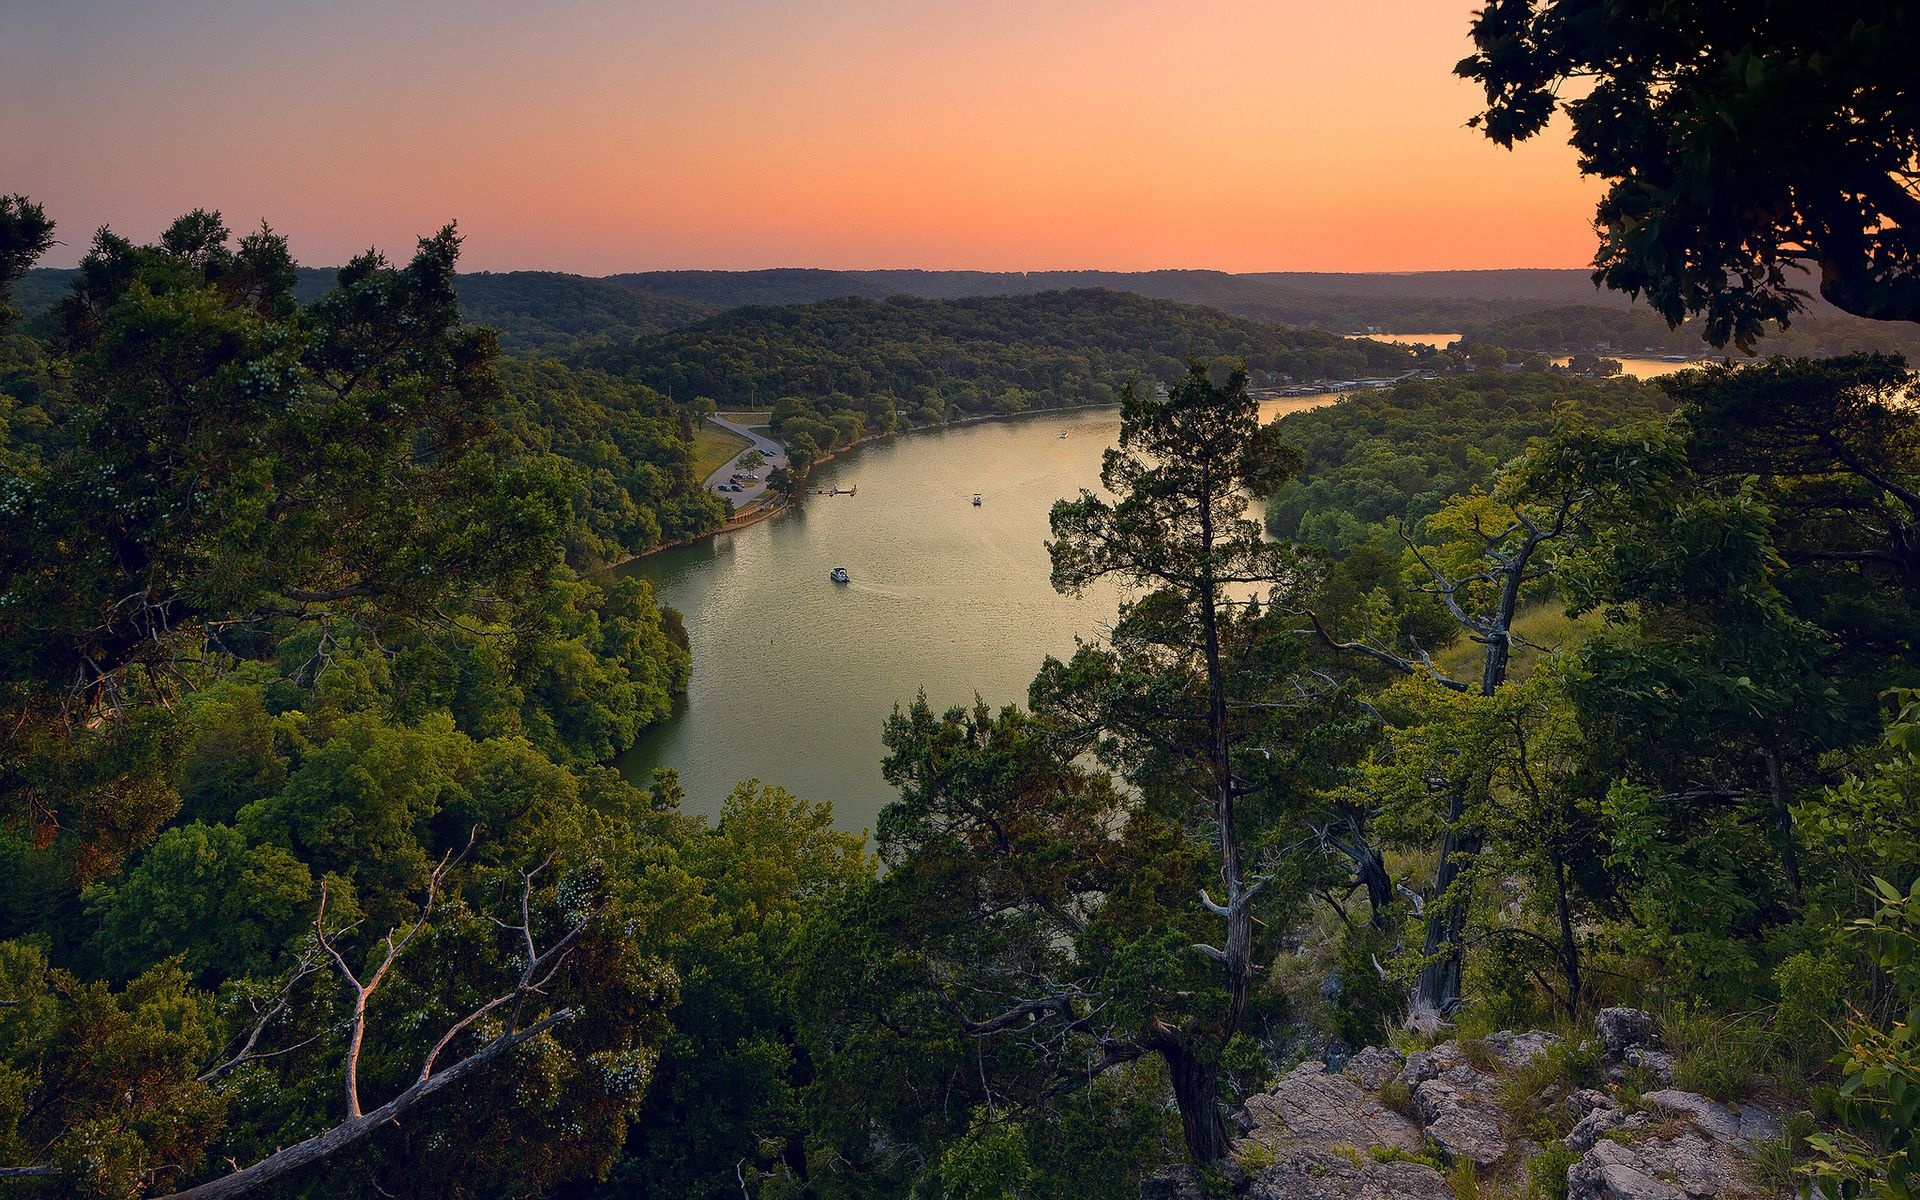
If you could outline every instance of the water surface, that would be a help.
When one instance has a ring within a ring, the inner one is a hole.
[[[1658,357],[1643,357],[1596,351],[1602,357],[1612,358],[1621,363],[1623,375],[1638,379],[1651,379],[1703,365],[1697,361],[1672,362]],[[1443,350],[1461,339],[1461,333],[1370,333],[1347,335],[1352,338],[1361,338],[1401,345],[1431,345]],[[1569,361],[1567,356],[1558,356],[1551,360],[1555,365],[1565,367]]]
[[[622,569],[653,580],[660,600],[684,613],[694,656],[689,692],[672,719],[648,731],[618,765],[642,783],[656,765],[678,769],[691,811],[713,814],[733,784],[752,777],[834,804],[839,825],[865,829],[893,794],[880,776],[882,724],[889,713],[924,689],[936,707],[971,703],[976,693],[993,705],[1022,701],[1045,655],[1071,655],[1076,637],[1100,637],[1113,618],[1120,594],[1107,586],[1075,599],[1052,591],[1045,545],[1052,503],[1097,485],[1101,455],[1119,433],[1118,408],[1101,408],[908,434],[855,450],[816,469],[811,487],[858,488],[856,496],[809,496],[798,508],[767,522],[642,559]],[[1320,395],[1263,404],[1263,419],[1328,402]],[[836,586],[827,578],[833,566],[846,566],[852,583]]]

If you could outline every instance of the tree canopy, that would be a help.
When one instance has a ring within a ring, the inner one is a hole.
[[[1805,283],[1816,279],[1820,296],[1847,312],[1879,320],[1920,321],[1920,105],[1911,86],[1911,65],[1920,51],[1920,17],[1898,0],[1812,5],[1795,0],[1759,0],[1748,4],[1492,0],[1473,20],[1476,53],[1459,64],[1459,73],[1484,85],[1488,107],[1472,122],[1502,146],[1539,135],[1557,112],[1568,115],[1582,171],[1609,181],[1596,215],[1602,239],[1594,261],[1597,280],[1646,300],[1672,324],[1702,313],[1709,341],[1750,346],[1769,321],[1784,323],[1805,306]]]

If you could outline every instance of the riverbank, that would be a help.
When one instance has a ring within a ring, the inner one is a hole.
[[[1017,413],[980,414],[936,424],[909,426],[861,438],[821,455],[812,465],[818,467],[856,449],[912,433],[938,432],[986,422],[1015,420],[1025,417],[1038,417],[1105,408],[1118,408],[1119,401],[1027,410]],[[606,564],[601,570],[612,570],[655,555],[697,543],[703,539],[747,528],[789,511],[789,504],[765,500],[738,512],[723,525],[689,537],[659,544],[645,551]],[[715,421],[733,429],[738,428],[715,417]],[[756,441],[763,440],[759,435],[745,434]],[[770,438],[764,440],[777,446]]]
[[[816,459],[813,466],[818,467],[835,460],[851,451],[911,434],[938,433],[986,423],[1014,422],[1023,419],[1042,419],[1063,414],[1118,408],[1120,401],[1102,402],[1025,410],[1021,412],[978,414],[936,424],[914,425],[864,437],[828,452]],[[741,511],[723,525],[686,538],[660,544],[636,555],[631,555],[606,565],[605,570],[611,570],[663,553],[698,543],[706,538],[747,528],[788,512],[792,505],[769,500]],[[1345,393],[1330,390],[1303,396],[1263,398],[1262,410],[1275,401],[1285,403],[1288,411],[1339,401]],[[747,434],[757,439],[763,435]]]
[[[588,573],[595,574],[611,572],[646,558],[669,551],[695,544],[706,538],[747,528],[771,518],[786,510],[788,505],[769,501],[757,504],[739,512],[721,525],[684,538],[662,542],[640,553],[627,555],[592,568]]]

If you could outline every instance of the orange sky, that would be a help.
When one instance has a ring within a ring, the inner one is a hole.
[[[269,219],[307,264],[334,263],[370,243],[403,255],[414,237],[456,217],[467,236],[466,269],[550,268],[593,274],[656,268],[838,267],[1375,270],[1584,265],[1594,249],[1589,222],[1598,184],[1578,178],[1572,153],[1558,137],[1506,153],[1464,127],[1477,93],[1449,69],[1465,52],[1470,4],[1423,0],[1136,3],[1131,0],[551,0],[541,3],[494,0],[0,0],[0,191],[23,191],[46,204],[66,243],[47,263],[70,264],[98,224],[144,240],[188,207],[218,207],[236,228]]]

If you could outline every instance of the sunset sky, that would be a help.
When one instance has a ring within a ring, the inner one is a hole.
[[[1581,178],[1561,137],[1503,152],[1464,126],[1478,93],[1449,70],[1466,51],[1470,4],[1428,0],[1134,2],[1130,0],[300,0],[0,0],[0,191],[30,194],[59,222],[62,241],[46,265],[71,265],[99,224],[144,241],[189,207],[218,207],[236,229],[270,220],[306,264],[334,264],[370,244],[405,254],[415,236],[456,218],[468,237],[464,269],[557,269],[592,274],[659,268],[809,266],[845,268],[1379,270],[1583,265],[1592,254],[1591,209],[1599,185]]]

